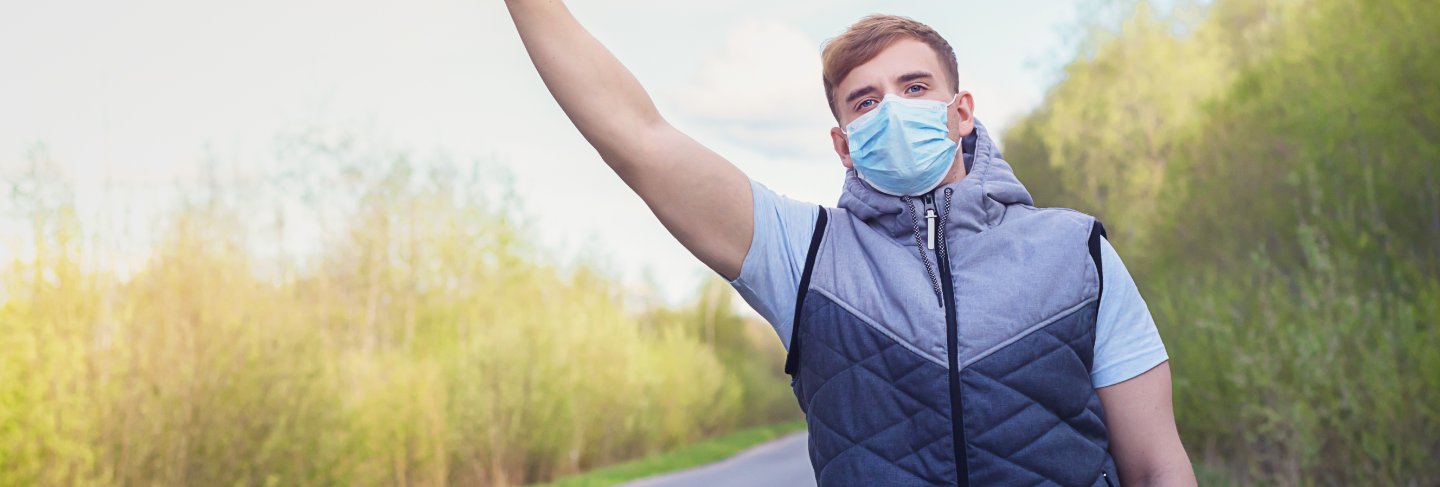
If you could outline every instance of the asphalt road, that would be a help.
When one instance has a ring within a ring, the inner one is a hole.
[[[711,486],[790,487],[815,486],[814,473],[809,461],[807,447],[808,435],[800,431],[745,450],[725,460],[700,467],[648,477],[624,485],[628,487],[698,487]]]

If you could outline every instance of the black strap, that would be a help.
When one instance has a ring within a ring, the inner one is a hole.
[[[790,344],[784,368],[784,372],[793,376],[798,372],[798,360],[800,349],[799,332],[804,301],[809,289],[809,283],[819,246],[822,240],[827,223],[827,210],[821,205],[818,215],[797,292]]]
[[[1103,294],[1104,280],[1101,252],[1101,239],[1107,235],[1103,225],[1100,220],[1096,219],[1093,224],[1089,239],[1089,251],[1095,266],[1097,274],[1097,279],[1099,283],[1099,290],[1097,293],[1097,300]]]

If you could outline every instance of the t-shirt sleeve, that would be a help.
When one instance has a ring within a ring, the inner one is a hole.
[[[820,209],[818,205],[797,201],[778,194],[752,179],[751,184],[753,204],[754,229],[751,244],[743,260],[740,275],[730,282],[746,302],[773,326],[785,349],[789,349],[795,302],[806,256]]]
[[[1104,284],[1098,312],[1093,367],[1091,377],[1094,388],[1110,386],[1133,378],[1168,360],[1168,356],[1153,319],[1134,281],[1115,250],[1107,240],[1101,238],[1101,264]]]

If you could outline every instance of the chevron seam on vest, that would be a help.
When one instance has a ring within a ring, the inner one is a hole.
[[[811,290],[823,295],[833,303],[849,313],[867,325],[894,341],[900,346],[922,358],[937,365],[948,368],[943,359],[927,355],[923,351],[916,349],[912,343],[897,336],[891,331],[880,325],[878,321],[867,315],[817,284],[811,287]]]
[[[1020,340],[1036,332],[1057,321],[1067,318],[1097,300],[1099,298],[1089,298],[1077,304],[1058,312],[1050,317],[1028,327],[1024,330],[986,350],[961,364],[961,370]]]

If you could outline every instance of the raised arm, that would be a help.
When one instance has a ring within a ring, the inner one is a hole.
[[[560,0],[506,0],[506,4],[532,61],[553,97],[602,159],[636,192],[675,238],[706,265],[728,279],[737,278],[753,232],[752,202],[748,178],[728,161],[674,128],[660,116],[651,99],[635,78],[611,53],[584,29]]]

